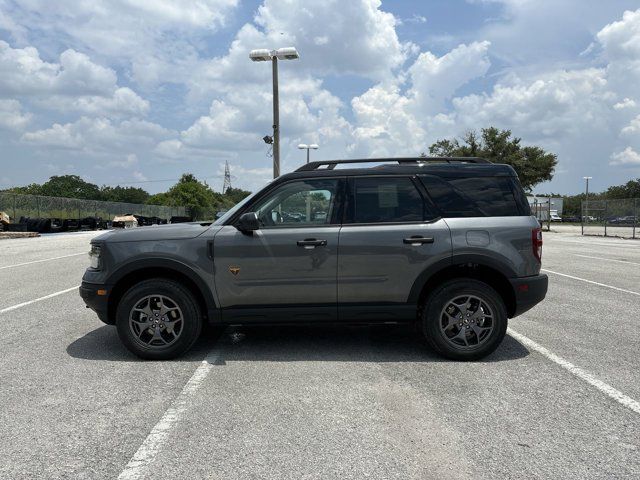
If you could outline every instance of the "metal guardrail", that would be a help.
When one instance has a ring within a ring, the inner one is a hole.
[[[600,200],[586,200],[581,202],[582,235],[592,235],[611,236],[636,239],[640,237],[640,199],[636,198],[628,199]]]
[[[17,222],[20,217],[72,219],[81,219],[87,217],[100,217],[104,220],[112,220],[114,216],[123,215],[128,213],[138,215],[168,219],[173,216],[187,216],[185,207],[179,207],[113,202],[33,195],[29,195],[0,192],[0,210],[10,215],[12,222]]]

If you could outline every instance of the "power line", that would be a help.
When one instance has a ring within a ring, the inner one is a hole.
[[[123,182],[117,182],[117,185],[125,185],[140,184],[153,183],[172,182],[176,182],[180,180],[178,177],[173,179],[151,180]],[[213,176],[199,177],[199,179],[211,179],[216,178],[214,179],[224,178],[224,175],[217,175]],[[232,175],[231,178],[235,178]]]

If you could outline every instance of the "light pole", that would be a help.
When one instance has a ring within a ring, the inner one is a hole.
[[[581,220],[582,228],[582,232],[580,233],[584,234],[584,224],[585,218],[587,222],[589,221],[588,216],[588,204],[589,184],[589,180],[593,178],[594,177],[586,176],[582,178],[585,179],[586,183],[585,198],[585,208]]]
[[[308,164],[310,159],[309,158],[309,151],[310,149],[314,149],[315,150],[319,148],[320,147],[316,144],[308,144],[310,145],[304,144],[299,144],[298,147],[298,149],[306,149],[306,163]]]
[[[278,59],[283,60],[291,60],[298,59],[299,55],[297,51],[294,47],[287,47],[275,50],[261,49],[251,51],[249,56],[252,61],[272,61],[273,98],[273,167],[274,179],[280,175],[280,155],[279,112],[278,77]]]

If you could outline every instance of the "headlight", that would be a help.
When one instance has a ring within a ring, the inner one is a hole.
[[[90,263],[90,267],[97,270],[100,269],[101,265],[100,257],[101,255],[101,246],[91,244],[91,249],[89,253]]]

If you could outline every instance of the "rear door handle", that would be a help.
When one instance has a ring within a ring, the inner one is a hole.
[[[416,246],[419,245],[426,244],[430,244],[434,243],[434,238],[432,237],[425,237],[416,235],[408,238],[404,238],[403,241],[404,244],[408,244]]]
[[[328,241],[324,240],[312,239],[303,239],[305,240],[301,240],[297,241],[297,245],[305,248],[306,249],[312,249],[318,246],[326,246]]]

